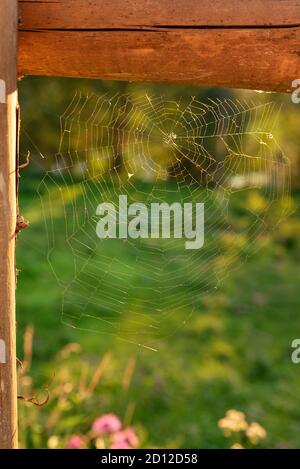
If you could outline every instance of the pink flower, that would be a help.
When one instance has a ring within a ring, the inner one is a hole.
[[[112,438],[112,443],[111,448],[114,449],[128,449],[134,447],[136,447],[139,443],[139,439],[135,432],[131,427],[127,427],[125,430],[115,433]]]
[[[99,418],[94,421],[92,428],[93,432],[96,434],[114,433],[120,431],[122,426],[120,419],[115,415],[111,413],[108,413]]]
[[[80,435],[72,435],[69,439],[67,444],[67,448],[72,449],[80,449],[84,447],[85,445],[85,438]]]
[[[110,447],[112,449],[132,449],[132,447],[124,440],[120,440],[112,443]]]

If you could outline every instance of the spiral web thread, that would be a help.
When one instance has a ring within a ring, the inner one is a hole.
[[[172,333],[182,326],[192,314],[201,314],[201,302],[204,294],[215,291],[229,271],[234,269],[259,247],[285,214],[289,189],[289,163],[276,141],[274,131],[278,110],[273,102],[260,104],[233,99],[218,99],[199,102],[195,97],[183,98],[177,101],[158,96],[120,94],[99,96],[76,94],[60,119],[61,134],[59,148],[51,167],[45,172],[38,189],[46,228],[48,248],[47,256],[52,270],[63,291],[62,321],[71,326],[102,333],[116,334],[125,340],[151,348],[156,338]],[[203,202],[205,207],[205,245],[199,250],[184,250],[184,239],[99,239],[96,235],[96,206],[105,200],[117,206],[119,194],[127,194],[128,203],[142,202],[148,206],[153,202]],[[239,215],[239,223],[232,224],[233,210]]]

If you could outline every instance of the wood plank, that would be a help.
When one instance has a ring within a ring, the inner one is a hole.
[[[219,29],[167,29],[156,31],[59,31],[19,32],[19,74],[83,77],[148,82],[165,82],[182,83],[279,91],[289,91],[292,80],[300,76],[300,28],[295,28]]]
[[[116,28],[135,28],[139,29],[163,26],[200,27],[205,27],[288,26],[300,25],[300,5],[299,0],[167,0],[97,0],[92,1],[82,0],[20,0],[20,22],[19,26],[21,30],[44,29],[93,29]]]
[[[0,41],[0,124],[0,212],[1,216],[0,231],[0,339],[1,354],[0,365],[0,448],[17,448],[17,405],[16,372],[15,307],[15,240],[16,218],[16,176],[17,102],[16,68],[17,56],[17,0],[2,0],[1,4],[0,25],[1,34]]]

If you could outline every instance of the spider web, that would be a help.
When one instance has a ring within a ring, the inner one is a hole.
[[[262,240],[274,229],[286,212],[289,189],[289,163],[276,141],[274,131],[278,110],[273,102],[264,103],[246,102],[235,99],[208,99],[202,102],[193,97],[172,100],[159,96],[120,94],[98,96],[94,94],[85,95],[77,92],[60,119],[60,139],[58,151],[44,175],[38,188],[47,237],[47,257],[52,270],[63,292],[61,320],[70,326],[103,333],[116,334],[125,340],[151,348],[154,339],[174,332],[184,324],[192,314],[201,314],[203,294],[215,291],[228,273],[237,267],[262,244]],[[117,204],[120,193],[128,196],[128,204],[141,201],[148,206],[155,202],[205,203],[205,245],[199,250],[188,250],[184,248],[185,239],[155,239],[151,238],[99,239],[96,235],[96,209],[99,203],[106,201]],[[238,224],[232,217],[239,215]]]

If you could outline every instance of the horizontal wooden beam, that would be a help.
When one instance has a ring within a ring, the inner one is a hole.
[[[53,28],[68,29],[96,29],[100,27],[107,28],[143,28],[159,26],[190,26],[194,27],[213,26],[242,26],[293,26],[300,23],[300,2],[295,0],[183,0],[76,0],[19,0],[20,12],[20,29],[49,29]]]
[[[136,0],[97,0],[19,0],[20,11],[19,26],[19,74],[23,74],[84,77],[149,82],[181,83],[280,91],[290,91],[291,82],[296,78],[300,78],[300,0],[294,0]]]

